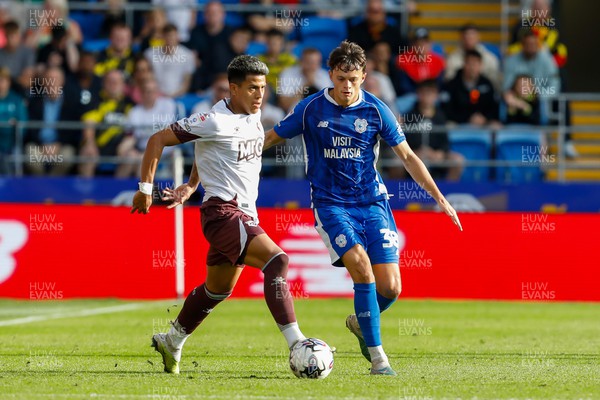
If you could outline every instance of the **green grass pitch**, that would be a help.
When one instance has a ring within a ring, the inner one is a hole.
[[[80,398],[117,399],[264,399],[345,399],[349,398],[414,400],[441,399],[600,399],[600,304],[546,302],[400,301],[382,315],[382,335],[385,348],[398,377],[369,376],[369,364],[360,354],[356,339],[344,328],[345,317],[352,311],[352,300],[296,300],[297,315],[304,334],[324,340],[337,348],[334,370],[326,380],[302,380],[294,377],[288,368],[288,351],[262,300],[231,300],[221,303],[187,342],[183,354],[180,376],[163,373],[159,355],[149,346],[152,332],[166,331],[182,302],[59,301],[39,302],[0,300],[0,399],[76,399]]]

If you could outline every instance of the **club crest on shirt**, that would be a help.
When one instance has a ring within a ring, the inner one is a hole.
[[[359,133],[363,133],[366,131],[368,124],[366,119],[361,119],[357,118],[354,122],[354,127],[356,132]]]

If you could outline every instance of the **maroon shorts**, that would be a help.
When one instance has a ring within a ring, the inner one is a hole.
[[[203,233],[210,245],[207,257],[207,265],[211,266],[229,263],[236,265],[242,264],[250,241],[255,237],[266,232],[256,223],[252,217],[246,214],[238,208],[236,199],[225,201],[217,197],[211,197],[201,205],[201,222]]]

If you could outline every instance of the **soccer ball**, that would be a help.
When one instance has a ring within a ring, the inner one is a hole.
[[[290,367],[293,373],[299,378],[322,379],[326,378],[333,369],[334,360],[331,348],[322,340],[314,338],[307,338],[296,343],[292,348],[290,352]]]

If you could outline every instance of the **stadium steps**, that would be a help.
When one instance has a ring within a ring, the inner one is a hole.
[[[573,131],[572,138],[575,148],[579,155],[576,159],[567,161],[567,167],[565,171],[565,181],[585,181],[600,182],[600,102],[580,101],[571,102],[571,122],[574,127],[580,126],[599,125],[598,132],[581,132]],[[557,143],[558,135],[555,133],[550,134],[550,142],[549,151],[556,155],[558,150]],[[546,178],[551,181],[558,180],[558,169],[554,166],[547,171]],[[598,165],[596,166],[583,165],[591,163]]]
[[[461,26],[467,23],[476,23],[479,27],[482,42],[495,45],[499,47],[501,43],[501,4],[496,0],[466,0],[458,1],[448,0],[436,1],[422,0],[417,3],[417,12],[409,18],[410,27],[425,27],[429,29],[432,41],[443,46],[446,53],[450,53],[457,47],[460,35],[459,30]],[[508,21],[511,26],[518,20],[519,16],[511,16]],[[517,1],[511,0],[511,5],[517,5]]]

